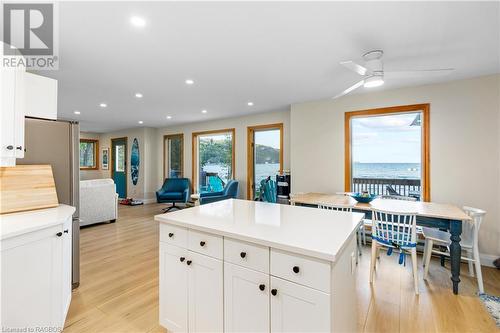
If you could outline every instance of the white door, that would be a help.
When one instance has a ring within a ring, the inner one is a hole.
[[[160,324],[170,331],[177,332],[188,332],[188,280],[186,259],[187,250],[175,246],[160,242],[159,265],[160,272],[159,293],[160,293],[159,318]]]
[[[225,262],[224,265],[224,290],[225,310],[224,314],[225,318],[225,332],[269,332],[270,328],[269,315],[269,275]]]
[[[0,136],[0,156],[2,159],[2,166],[11,166],[15,165],[15,119],[15,87],[16,71],[11,69],[1,69],[0,72],[0,99],[1,103],[0,122],[1,127]],[[12,163],[7,163],[8,160]]]
[[[70,216],[67,221],[63,225],[62,248],[62,303],[62,322],[64,323],[66,316],[68,312],[71,300],[72,282],[72,219]]]
[[[216,259],[200,254],[188,251],[188,269],[189,283],[188,287],[189,297],[189,332],[223,332],[223,265],[221,260]]]
[[[62,328],[61,318],[62,298],[61,282],[62,273],[62,231],[60,226],[45,229],[2,241],[1,262],[1,316],[3,329],[26,328]]]
[[[323,292],[277,278],[271,276],[271,330],[273,333],[282,332],[330,332],[330,295]]]

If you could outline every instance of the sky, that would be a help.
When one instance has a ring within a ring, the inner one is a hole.
[[[256,131],[255,134],[255,143],[258,144],[269,146],[273,148],[280,149],[280,130],[276,129],[274,130]]]
[[[352,147],[352,161],[364,163],[420,163],[421,159],[421,126],[409,126],[413,121],[418,113],[407,113],[405,114],[357,118],[353,118],[351,125]]]

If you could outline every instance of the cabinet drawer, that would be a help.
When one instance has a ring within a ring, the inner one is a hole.
[[[180,247],[187,248],[188,240],[188,232],[186,228],[181,227],[168,224],[160,223],[160,241],[163,242],[175,245]]]
[[[228,238],[224,238],[224,261],[243,266],[260,272],[269,273],[269,248],[267,247],[253,244]]]
[[[271,249],[271,256],[270,263],[271,275],[278,277],[319,290],[330,294],[330,266],[329,262],[319,260],[312,258],[275,249]]]
[[[222,236],[215,235],[197,231],[193,230],[188,230],[188,249],[195,252],[207,255],[214,258],[221,259],[222,261],[223,255],[223,241]]]

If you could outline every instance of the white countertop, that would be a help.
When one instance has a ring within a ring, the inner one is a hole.
[[[356,231],[365,214],[360,213],[347,213],[314,208],[293,206],[243,200],[231,199],[154,216],[156,221],[173,224],[237,239],[330,261],[335,261],[337,254],[341,253],[347,241]]]
[[[39,230],[56,225],[64,223],[75,211],[75,207],[60,204],[58,207],[53,208],[36,210],[0,215],[0,239],[2,240],[22,234]]]

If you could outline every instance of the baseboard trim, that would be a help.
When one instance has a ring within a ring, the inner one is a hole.
[[[495,267],[493,263],[494,261],[495,260],[499,258],[499,256],[495,255],[480,253],[480,257],[481,263],[482,266]]]
[[[144,204],[147,204],[156,203],[156,198],[153,198],[149,199],[141,199],[141,202],[142,200]]]

